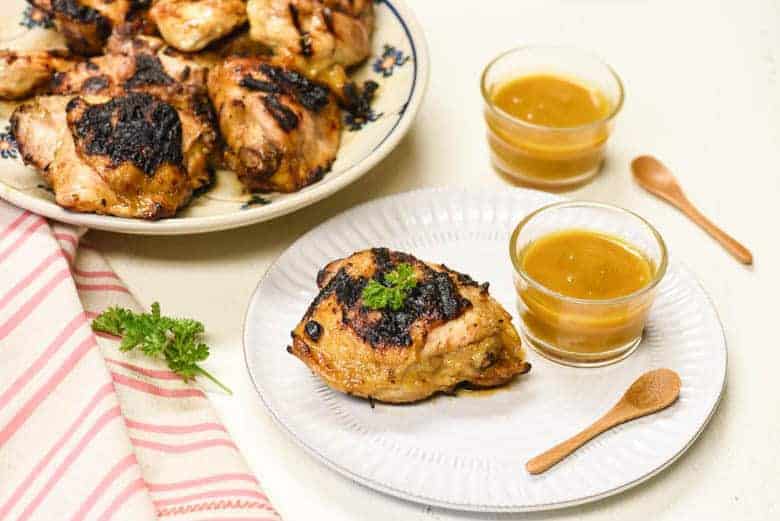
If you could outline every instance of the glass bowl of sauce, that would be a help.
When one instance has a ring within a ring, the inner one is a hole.
[[[562,188],[583,183],[597,174],[603,162],[607,141],[612,130],[614,119],[622,107],[624,92],[621,80],[609,66],[587,53],[575,49],[562,47],[521,47],[502,54],[489,63],[483,72],[481,82],[488,141],[493,165],[500,171],[526,184],[542,188]]]
[[[606,204],[586,202],[563,202],[544,207],[530,214],[518,224],[510,239],[510,256],[513,264],[521,331],[529,345],[543,356],[563,364],[584,367],[603,366],[620,360],[631,354],[639,345],[656,290],[667,268],[667,252],[663,239],[647,221],[630,211]]]

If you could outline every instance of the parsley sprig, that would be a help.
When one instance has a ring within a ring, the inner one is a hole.
[[[197,320],[172,318],[161,315],[159,303],[155,302],[151,308],[151,313],[136,313],[128,309],[117,307],[109,307],[93,320],[92,325],[93,330],[123,337],[119,346],[122,351],[139,349],[147,356],[165,359],[170,370],[179,375],[188,382],[198,375],[205,376],[228,393],[233,392],[198,364],[209,356],[209,347],[201,341],[205,326]]]
[[[401,263],[391,271],[385,274],[383,283],[375,279],[371,279],[365,287],[362,293],[363,304],[370,309],[382,309],[389,308],[396,311],[403,307],[404,302],[413,288],[416,287],[417,283],[413,267],[407,263]]]

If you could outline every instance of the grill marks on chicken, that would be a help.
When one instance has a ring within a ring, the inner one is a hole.
[[[183,162],[182,149],[182,126],[177,111],[170,105],[150,95],[141,93],[131,93],[115,97],[103,103],[92,103],[79,96],[68,103],[66,110],[69,132],[79,164],[69,164],[69,155],[57,153],[48,173],[58,200],[62,192],[70,195],[75,209],[118,215],[139,216],[149,219],[170,217],[191,198],[192,190]],[[111,192],[111,196],[98,199],[85,198],[79,189],[79,183],[72,183],[68,175],[71,170],[85,170],[90,167]]]
[[[172,84],[173,80],[163,71],[159,59],[154,56],[144,54],[136,56],[112,55],[98,57],[79,63],[69,70],[55,74],[51,84],[51,92],[55,94],[63,94],[85,92],[112,95],[120,94],[126,90],[155,85],[163,86]]]
[[[110,34],[112,26],[111,20],[96,9],[88,5],[81,4],[76,0],[50,0],[51,8],[50,12],[53,16],[57,28],[65,37],[68,47],[75,53],[85,55],[94,55],[99,53]],[[42,8],[48,1],[42,0],[37,7]]]
[[[112,32],[121,28],[125,23],[135,23],[142,28],[150,21],[171,46],[183,51],[192,52],[201,50],[211,43],[229,34],[247,22],[246,0],[126,0],[28,0],[31,4],[51,15],[59,32],[64,35],[69,49],[78,55],[91,56],[100,54]],[[142,18],[148,14],[148,19]]]
[[[74,63],[54,76],[49,89],[56,96],[40,97],[17,108],[12,118],[14,131],[25,163],[40,169],[54,190],[58,203],[72,210],[153,219],[171,216],[189,201],[194,191],[200,190],[212,183],[213,171],[210,160],[218,145],[216,119],[203,82],[203,75],[188,73],[183,80],[183,71],[190,66],[179,64],[172,55],[161,59],[165,48],[162,42],[154,38],[142,37],[131,40],[116,40],[110,45],[117,52]]]
[[[34,6],[52,16],[58,31],[64,35],[69,49],[77,54],[88,56],[100,54],[113,29],[126,21],[135,13],[149,6],[149,0],[27,0]]]
[[[148,176],[152,176],[163,164],[167,163],[181,168],[183,160],[182,149],[182,125],[175,108],[147,94],[139,93],[132,93],[125,96],[114,98],[107,103],[91,105],[81,98],[76,98],[67,105],[68,122],[77,148],[82,149],[89,155],[103,155],[109,159],[112,167],[129,161]]]
[[[268,112],[277,122],[284,132],[291,132],[298,126],[299,118],[293,110],[284,105],[276,94],[270,94],[262,98],[263,104]]]
[[[198,87],[205,92],[205,80],[207,69],[186,61],[180,60],[176,52],[170,53],[162,41],[149,37],[137,37],[129,40],[114,40],[110,43],[111,53],[75,63],[70,68],[56,73],[51,81],[50,92],[57,94],[88,92],[110,95],[120,94],[129,90],[142,90],[164,98],[170,94],[180,92],[190,86]]]
[[[390,402],[408,402],[422,399],[438,392],[446,392],[465,381],[476,386],[490,387],[503,384],[531,368],[525,361],[518,334],[511,324],[511,317],[489,294],[487,285],[479,285],[469,277],[440,265],[423,262],[407,254],[381,248],[358,252],[347,258],[331,262],[318,275],[319,293],[292,334],[293,344],[288,349],[335,389],[358,396]],[[370,279],[382,281],[385,274],[401,263],[409,263],[413,268],[418,282],[399,310],[370,310],[362,303],[362,291]]]
[[[111,98],[100,96],[59,96],[39,97],[31,103],[22,105],[13,113],[11,123],[25,161],[41,169],[44,177],[52,187],[58,204],[75,211],[154,219],[171,216],[190,199],[193,189],[183,166],[182,145],[182,124],[174,107],[148,94],[131,93]]]
[[[149,13],[150,18],[154,21],[163,37],[170,45],[182,51],[193,52],[201,50],[211,43],[231,33],[246,23],[247,19],[246,4],[245,0],[157,0]]]
[[[368,57],[374,17],[372,0],[248,0],[247,9],[250,25],[250,33],[253,39],[267,43],[280,52],[303,57],[307,66],[315,74],[335,64],[348,67],[358,64]]]
[[[206,69],[178,59],[178,52],[168,53],[162,41],[149,37],[137,37],[130,40],[113,40],[109,46],[118,53],[96,57],[80,63],[68,71],[56,74],[51,92],[58,94],[98,93],[103,95],[116,96],[131,92],[142,92],[153,95],[176,109],[183,126],[183,137],[182,146],[185,166],[193,189],[202,190],[211,184],[213,177],[211,158],[216,152],[219,142],[215,115],[205,88]]]
[[[334,295],[341,308],[344,324],[353,329],[358,336],[374,348],[382,348],[396,346],[408,346],[412,344],[411,330],[413,326],[420,327],[420,322],[431,323],[454,319],[471,306],[471,302],[461,296],[448,272],[437,271],[426,264],[407,254],[380,248],[371,250],[375,268],[372,277],[358,276],[353,278],[344,266],[333,276],[325,269],[318,275],[318,283],[323,288],[309,311],[311,313],[320,301],[330,295]],[[406,300],[402,309],[395,311],[387,309],[367,313],[360,299],[363,290],[370,279],[382,281],[385,275],[401,263],[409,263],[418,274],[418,284],[411,292]]]
[[[250,89],[273,94],[286,94],[294,97],[296,101],[311,111],[318,112],[322,109],[331,101],[329,88],[324,85],[313,81],[296,71],[262,62],[259,68],[261,73],[269,80],[258,80],[249,75],[245,76],[241,81],[241,85]]]
[[[216,111],[225,147],[224,160],[227,166],[236,172],[244,185],[251,191],[269,191],[292,192],[320,179],[330,168],[338,150],[340,138],[340,115],[338,107],[328,88],[310,80],[298,73],[262,58],[243,58],[233,57],[213,69],[208,79],[208,89]]]
[[[161,61],[155,56],[145,54],[141,54],[135,57],[135,69],[133,75],[124,82],[124,88],[131,89],[148,85],[171,85],[175,81],[164,71]]]
[[[289,3],[288,6],[292,23],[299,35],[299,41],[298,41],[300,53],[307,58],[313,56],[312,40],[311,35],[308,31],[304,30],[302,26],[298,9],[294,3]]]

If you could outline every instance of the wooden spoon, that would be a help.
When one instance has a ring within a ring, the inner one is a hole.
[[[572,437],[528,461],[526,465],[527,471],[531,474],[539,474],[546,471],[572,453],[587,442],[602,433],[618,425],[659,411],[669,406],[677,400],[680,390],[681,382],[677,373],[669,369],[657,369],[643,374],[632,384],[614,407],[589,427]]]
[[[722,230],[708,219],[688,200],[676,179],[664,164],[652,156],[639,156],[632,161],[631,166],[636,181],[646,190],[671,204],[680,210],[715,239],[733,256],[742,263],[749,265],[753,263],[752,253],[743,245]]]

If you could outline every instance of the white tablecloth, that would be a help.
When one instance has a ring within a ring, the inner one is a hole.
[[[548,514],[500,517],[506,519],[649,520],[763,520],[779,518],[780,462],[780,401],[775,386],[780,365],[780,343],[777,338],[780,280],[780,91],[777,80],[780,57],[780,3],[770,0],[744,2],[648,0],[498,0],[474,1],[408,0],[426,29],[432,60],[431,83],[418,120],[406,140],[373,173],[330,199],[276,221],[229,232],[177,238],[131,237],[92,232],[89,239],[108,255],[113,267],[146,305],[157,299],[169,313],[198,317],[206,323],[214,353],[206,365],[237,392],[233,398],[214,397],[221,417],[259,476],[275,506],[287,521],[308,519],[350,521],[492,519],[496,517],[459,514],[398,501],[359,486],[325,468],[303,452],[275,426],[260,404],[244,366],[241,335],[245,308],[258,279],[280,252],[311,227],[355,204],[387,194],[425,186],[449,185],[504,187],[509,185],[488,166],[478,82],[483,64],[503,49],[526,43],[572,44],[593,50],[614,66],[626,83],[627,97],[603,174],[591,184],[566,195],[620,204],[642,213],[661,229],[674,257],[693,269],[715,302],[725,326],[729,348],[728,386],[718,414],[693,448],[668,470],[637,489],[591,505]],[[744,269],[679,213],[643,192],[630,180],[629,160],[640,153],[656,153],[678,174],[691,198],[703,211],[754,250],[755,268]]]

